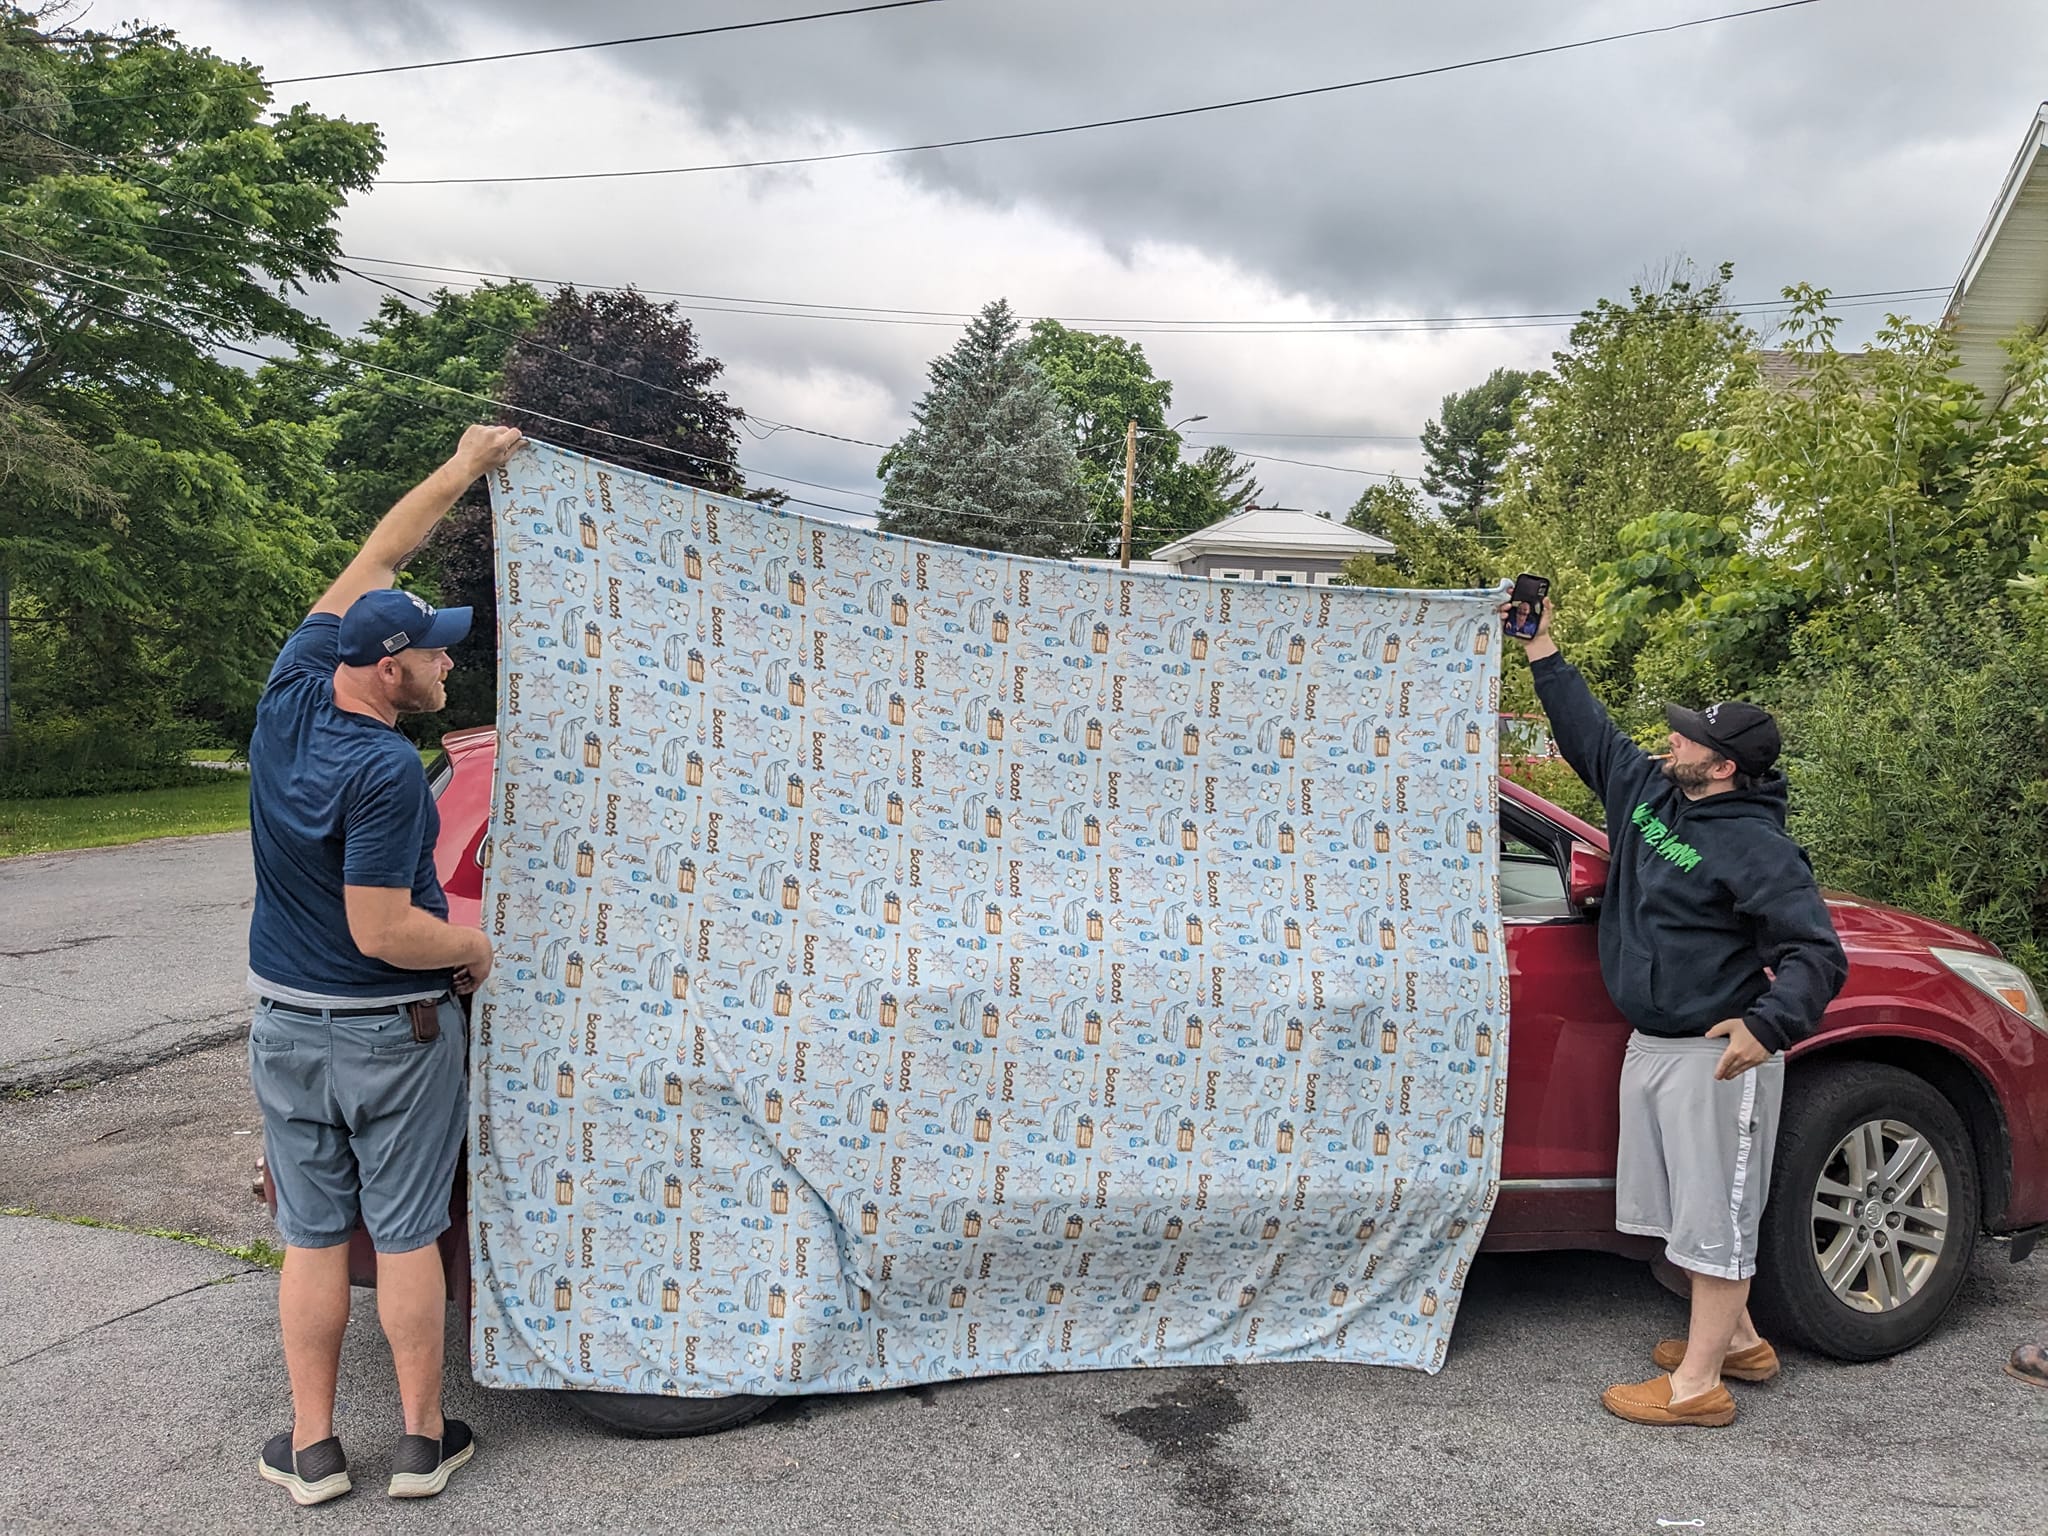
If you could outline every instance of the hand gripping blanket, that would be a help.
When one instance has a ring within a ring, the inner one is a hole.
[[[1188,579],[925,544],[708,494],[532,443],[493,479],[501,640],[500,737],[483,916],[498,955],[473,1027],[474,1374],[485,1384],[693,1395],[849,1391],[992,1373],[1304,1359],[1440,1368],[1465,1275],[1493,1199],[1505,1085],[1505,970],[1496,895],[1497,593],[1407,593]]]

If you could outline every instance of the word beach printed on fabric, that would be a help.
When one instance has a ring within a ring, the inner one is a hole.
[[[1313,1358],[1437,1369],[1493,1193],[1505,1087],[1505,975],[1496,894],[1497,593],[1393,593],[1170,578],[919,543],[710,495],[530,443],[493,480],[501,606],[500,742],[484,916],[499,954],[473,1027],[474,1372],[485,1384],[690,1394],[835,1392],[1007,1372]]]

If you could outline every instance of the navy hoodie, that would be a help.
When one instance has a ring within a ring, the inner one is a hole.
[[[1762,1046],[1776,1053],[1811,1034],[1847,977],[1847,961],[1804,851],[1786,833],[1786,781],[1774,772],[1753,787],[1693,800],[1662,774],[1661,765],[1617,728],[1574,667],[1555,654],[1531,663],[1536,689],[1563,757],[1605,805],[1611,859],[1598,931],[1602,976],[1616,1007],[1638,1031],[1664,1037],[1700,1036],[1721,1020],[1740,1017]]]

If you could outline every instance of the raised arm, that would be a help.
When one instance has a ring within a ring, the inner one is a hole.
[[[466,428],[452,457],[411,490],[378,522],[359,552],[310,611],[341,616],[363,593],[395,585],[397,573],[434,527],[478,477],[504,464],[524,438],[518,429],[511,427],[479,425]]]
[[[1595,699],[1581,674],[1563,658],[1550,634],[1550,608],[1546,605],[1536,637],[1524,641],[1539,701],[1549,721],[1560,753],[1581,779],[1605,804],[1610,786],[1618,778],[1643,775],[1652,760],[1612,720],[1605,708]]]

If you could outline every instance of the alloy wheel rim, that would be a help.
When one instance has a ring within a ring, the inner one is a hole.
[[[1880,1315],[1898,1310],[1921,1292],[1936,1271],[1948,1244],[1950,1209],[1948,1172],[1932,1140],[1905,1121],[1884,1117],[1863,1122],[1843,1136],[1824,1163],[1810,1205],[1815,1262],[1824,1281],[1839,1300],[1856,1311]]]

